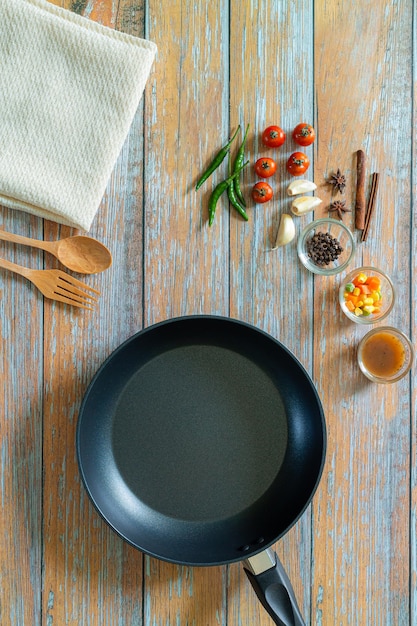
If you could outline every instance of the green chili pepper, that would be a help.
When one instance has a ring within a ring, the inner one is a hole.
[[[240,203],[236,195],[235,191],[234,184],[237,179],[235,178],[231,184],[229,184],[227,190],[229,201],[232,205],[239,213],[243,218],[246,222],[249,219],[244,207]],[[230,158],[230,152],[229,155],[229,176],[231,175]],[[238,174],[241,171],[239,170]]]
[[[208,208],[209,218],[209,227],[213,224],[217,203],[220,197],[233,181],[239,174],[241,170],[250,162],[246,161],[239,169],[226,179],[218,184],[213,191],[210,197],[209,202]]]
[[[228,197],[230,202],[232,205],[239,213],[245,221],[248,221],[248,216],[246,212],[245,207],[242,206],[236,196],[233,184],[229,184],[227,189],[228,193]]]
[[[228,142],[217,154],[207,169],[202,175],[198,181],[196,185],[196,192],[207,179],[217,168],[222,162],[228,153],[231,145],[238,132],[240,129],[240,124],[231,138]]]
[[[246,143],[249,128],[249,124],[248,124],[244,135],[242,143],[236,155],[233,171],[234,172],[243,164],[244,158],[244,151]],[[233,182],[234,191],[237,198],[244,207],[247,206],[241,190],[240,185],[240,177],[236,177]]]

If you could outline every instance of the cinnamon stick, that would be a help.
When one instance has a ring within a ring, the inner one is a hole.
[[[364,227],[361,238],[361,242],[366,241],[368,234],[371,220],[374,210],[375,206],[378,187],[379,179],[379,173],[373,173],[371,179],[371,187],[366,216]]]
[[[365,154],[363,150],[357,150],[357,169],[356,192],[355,215],[355,227],[359,230],[363,230],[365,225],[366,202],[365,193],[365,177],[366,171]]]

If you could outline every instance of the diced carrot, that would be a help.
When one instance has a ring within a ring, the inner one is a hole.
[[[346,296],[346,300],[347,302],[351,302],[352,304],[356,305],[358,301],[358,296],[357,296],[353,294],[347,294]]]
[[[371,289],[365,284],[361,284],[359,288],[360,288],[362,293],[367,295],[371,293]]]
[[[371,291],[379,291],[381,286],[381,282],[380,279],[376,276],[370,276],[367,280],[366,284],[367,284]]]
[[[353,302],[349,300],[348,299],[346,303],[346,307],[349,311],[353,312],[355,310],[355,306]]]

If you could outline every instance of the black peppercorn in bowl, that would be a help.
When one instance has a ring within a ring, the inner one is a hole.
[[[353,235],[349,229],[342,221],[331,218],[322,218],[309,223],[301,233],[298,240],[297,246],[298,256],[305,267],[310,271],[316,274],[323,275],[334,275],[339,273],[346,269],[352,260],[355,250],[355,244]]]

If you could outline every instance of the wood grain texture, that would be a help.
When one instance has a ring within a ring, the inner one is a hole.
[[[91,505],[79,478],[75,448],[76,422],[83,394],[96,369],[118,344],[145,326],[178,315],[207,313],[231,316],[254,324],[284,342],[300,360],[317,386],[325,410],[328,432],[328,452],[322,481],[311,505],[294,527],[274,545],[289,574],[307,624],[318,626],[414,626],[417,619],[417,465],[416,461],[417,397],[415,372],[396,385],[378,386],[366,382],[356,367],[355,346],[366,331],[343,318],[337,304],[338,277],[314,278],[298,264],[295,245],[271,251],[281,214],[290,210],[285,161],[295,148],[290,132],[299,121],[314,122],[318,138],[306,151],[313,161],[307,177],[314,180],[323,203],[314,216],[326,215],[332,195],[326,178],[339,167],[347,176],[345,198],[352,209],[355,201],[355,152],[362,148],[367,156],[367,172],[380,172],[377,206],[366,244],[357,243],[355,264],[376,264],[395,279],[398,301],[388,321],[416,339],[417,222],[415,217],[416,179],[417,61],[416,0],[341,3],[337,0],[196,1],[118,0],[52,0],[57,4],[113,28],[155,41],[159,50],[145,92],[90,232],[113,251],[113,266],[104,273],[84,279],[103,293],[96,314],[45,301],[25,279],[0,271],[0,319],[2,396],[0,400],[0,623],[5,626],[269,626],[273,624],[250,587],[240,564],[207,568],[180,567],[148,557],[127,545],[108,528]],[[246,153],[251,163],[241,176],[246,199],[255,180],[253,161],[265,154],[276,157],[279,171],[272,181],[275,201],[263,206],[248,205],[250,220],[246,224],[221,197],[213,227],[206,222],[209,193],[227,172],[227,160],[197,193],[194,189],[197,176],[240,123],[242,131],[232,150],[233,156],[247,123],[250,127]],[[72,229],[0,208],[0,228],[48,240],[74,233]],[[32,267],[60,267],[50,255],[1,242],[1,256]],[[289,135],[283,148],[270,151],[261,146],[260,131],[272,122],[281,125]],[[297,233],[313,217],[295,218]],[[354,211],[343,218],[354,228]]]
[[[2,271],[0,279],[0,318],[2,394],[0,408],[0,492],[1,504],[0,527],[0,622],[7,624],[36,624],[40,610],[41,594],[42,518],[42,366],[43,355],[42,332],[43,301],[36,293],[36,288],[22,278]],[[1,224],[18,232],[36,237],[42,237],[42,226],[38,220],[2,209]],[[31,264],[36,268],[41,267],[41,257],[38,251],[21,250],[18,246],[1,245],[1,255],[17,262]]]
[[[416,438],[417,426],[417,391],[415,383],[415,372],[412,378],[412,385],[410,391],[410,411],[411,415],[410,426],[410,466],[411,470],[410,483],[410,541],[409,548],[410,576],[409,580],[410,596],[410,623],[414,624],[417,620],[417,442]],[[404,207],[410,208],[410,238],[411,248],[410,253],[411,259],[410,266],[411,270],[410,315],[409,330],[414,346],[417,346],[417,285],[415,280],[417,269],[417,260],[414,252],[417,248],[417,219],[415,215],[415,204],[417,196],[417,145],[415,140],[412,144],[411,156],[412,160],[410,194],[409,198],[404,197]],[[412,114],[412,124],[415,129],[417,118],[417,21],[413,20],[412,43],[413,56],[412,67],[412,101],[413,105]],[[415,2],[413,8],[415,13],[416,7]]]
[[[317,281],[318,306],[324,313],[321,327],[315,327],[315,365],[321,396],[328,413],[329,443],[327,466],[317,499],[321,520],[314,546],[314,598],[320,598],[320,624],[410,624],[409,604],[410,558],[408,541],[410,501],[410,381],[386,387],[367,384],[358,372],[352,348],[364,333],[362,328],[351,327],[337,312],[332,281]],[[321,42],[315,64],[319,140],[315,174],[316,180],[322,180],[338,166],[346,173],[351,184],[345,195],[354,205],[353,168],[355,151],[361,147],[367,155],[369,172],[380,171],[381,177],[378,204],[367,244],[359,244],[354,262],[379,266],[394,277],[400,303],[390,317],[389,323],[409,331],[410,325],[408,298],[411,273],[409,214],[411,169],[410,158],[412,131],[411,101],[412,77],[407,59],[412,55],[411,20],[413,3],[389,3],[369,21],[370,2],[335,8],[332,2],[316,5],[315,23],[317,42]]]

